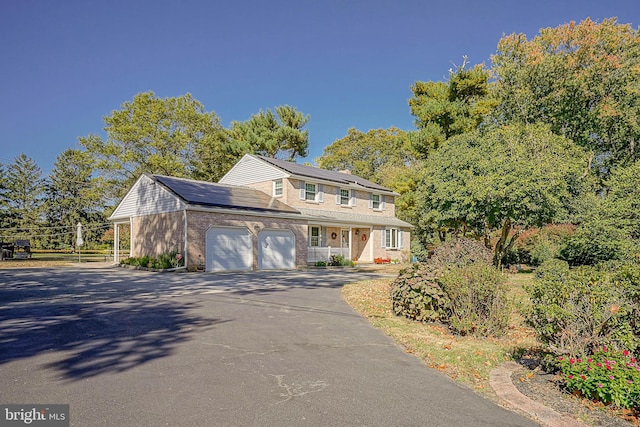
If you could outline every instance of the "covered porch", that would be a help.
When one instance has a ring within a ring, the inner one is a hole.
[[[308,233],[307,264],[314,264],[321,262],[330,262],[332,256],[340,255],[346,259],[357,262],[373,262],[373,250],[371,240],[372,228],[368,226],[309,224]]]

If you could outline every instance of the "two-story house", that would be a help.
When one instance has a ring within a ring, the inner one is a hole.
[[[371,262],[378,258],[408,261],[411,225],[395,217],[395,198],[398,194],[384,187],[346,172],[336,172],[255,155],[245,155],[217,184],[155,175],[142,175],[111,215],[117,237],[120,224],[128,224],[131,228],[131,256],[155,256],[174,250],[184,253],[187,268],[201,267],[208,271],[293,268],[328,260],[333,255],[341,254],[345,258],[364,263]],[[118,248],[113,248],[117,258]]]

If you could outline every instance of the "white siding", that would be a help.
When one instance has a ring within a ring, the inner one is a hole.
[[[168,191],[164,187],[147,176],[143,175],[138,180],[120,203],[112,215],[111,219],[127,218],[136,216],[179,211],[185,209],[185,203],[176,196]]]
[[[229,172],[218,181],[223,184],[240,186],[260,182],[270,181],[290,176],[278,168],[264,162],[259,159],[249,155],[245,155]]]

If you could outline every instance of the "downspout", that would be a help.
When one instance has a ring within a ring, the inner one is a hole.
[[[188,245],[187,238],[188,240],[187,215],[187,209],[185,208],[183,212],[184,222],[184,268],[187,268],[188,264],[188,260],[187,253]]]

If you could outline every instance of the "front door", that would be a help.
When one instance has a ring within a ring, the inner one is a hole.
[[[349,248],[349,231],[348,229],[345,229],[341,230],[341,248]]]

